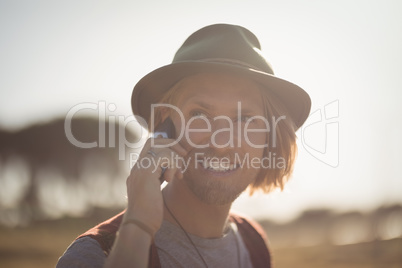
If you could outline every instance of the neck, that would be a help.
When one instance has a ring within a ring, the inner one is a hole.
[[[184,181],[173,181],[164,188],[163,193],[165,203],[174,216],[180,223],[186,232],[203,238],[217,238],[222,236],[227,225],[228,216],[231,204],[223,205],[220,206],[207,204],[201,201],[198,197],[193,194]],[[164,219],[176,225],[178,225],[175,219],[170,215],[165,206],[164,213]]]

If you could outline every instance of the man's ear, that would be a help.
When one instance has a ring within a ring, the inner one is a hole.
[[[167,117],[171,116],[170,115],[170,111],[167,107],[163,107],[161,110],[161,123],[165,121]]]

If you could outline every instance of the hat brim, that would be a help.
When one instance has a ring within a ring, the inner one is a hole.
[[[163,95],[180,80],[188,76],[200,73],[222,72],[237,75],[241,75],[253,80],[264,86],[267,90],[267,94],[274,94],[277,99],[279,99],[287,110],[297,129],[305,122],[310,112],[311,104],[311,100],[308,94],[300,87],[290,82],[270,74],[246,67],[223,63],[196,61],[189,61],[187,62],[180,62],[174,63],[158,68],[145,76],[135,85],[131,99],[132,109],[135,116],[139,116],[146,121],[150,118],[151,110],[151,104],[155,104],[159,102]],[[143,119],[139,123],[144,124]]]

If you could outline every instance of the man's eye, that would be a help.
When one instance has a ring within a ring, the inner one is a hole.
[[[251,116],[243,116],[239,118],[241,119],[237,121],[243,122],[246,123],[244,122],[248,122],[250,123],[254,121]]]
[[[195,111],[191,113],[191,117],[197,117],[195,118],[199,117],[203,117],[207,118],[207,115],[204,113],[200,111]]]

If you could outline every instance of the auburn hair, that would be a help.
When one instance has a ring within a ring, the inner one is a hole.
[[[283,104],[276,98],[274,94],[270,94],[268,89],[260,87],[265,112],[265,116],[270,124],[271,129],[270,130],[268,140],[268,145],[264,151],[264,156],[267,157],[283,160],[283,164],[279,168],[277,160],[273,167],[262,168],[260,174],[254,182],[249,186],[250,196],[256,190],[261,190],[266,193],[267,193],[279,187],[283,191],[284,185],[292,175],[297,152],[296,135],[295,133],[296,127]]]

